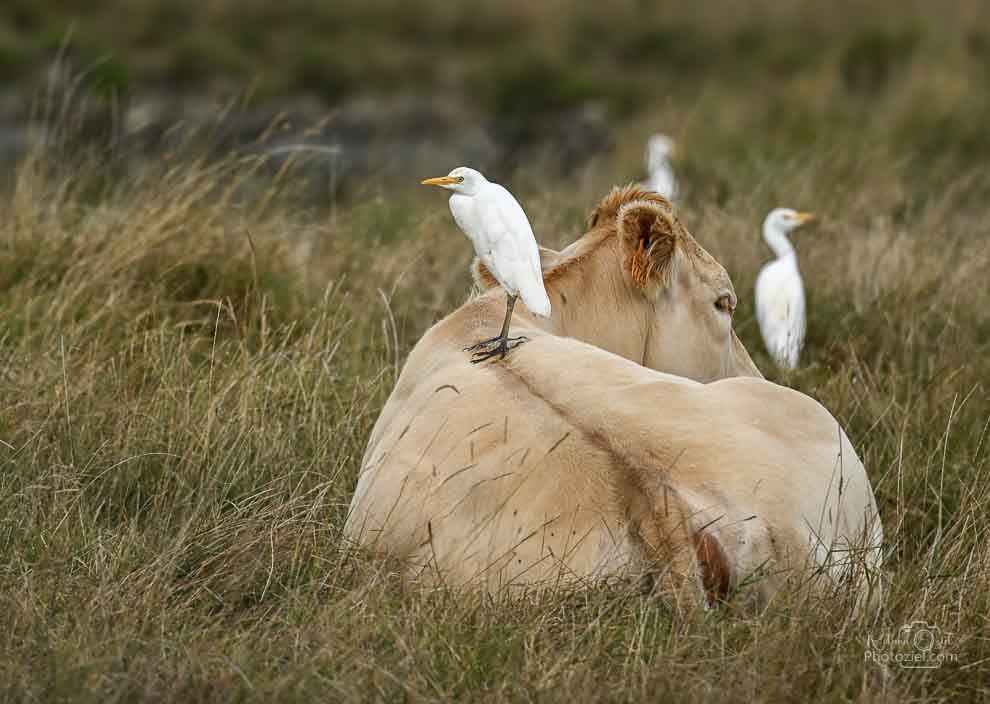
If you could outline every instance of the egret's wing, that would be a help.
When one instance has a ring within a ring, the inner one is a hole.
[[[523,212],[521,222],[518,216],[511,213],[513,204],[521,209],[508,192],[493,184],[474,197],[480,232],[477,239],[479,253],[498,281],[512,293],[516,293],[513,272],[519,261],[526,260],[523,251],[518,242],[530,229]]]
[[[550,304],[544,287],[538,249],[530,223],[521,206],[508,191],[498,184],[491,184],[478,198],[479,205],[492,261],[493,273],[509,293],[521,295],[526,306],[535,313],[549,316]]]
[[[796,366],[805,335],[806,315],[803,285],[798,269],[781,262],[773,262],[763,268],[758,278],[755,290],[757,317],[761,333],[767,350],[779,364],[792,368]]]

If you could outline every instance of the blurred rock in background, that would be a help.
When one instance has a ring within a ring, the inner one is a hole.
[[[91,94],[85,82],[65,68],[49,70],[49,85],[28,99],[13,88],[0,95],[0,165],[10,166],[29,152],[34,140],[53,136],[52,123],[83,147],[88,142],[110,145],[126,162],[163,156],[178,144],[192,138],[217,155],[235,150],[268,155],[274,170],[291,160],[334,190],[345,189],[356,180],[369,177],[386,182],[398,179],[416,181],[424,175],[445,172],[458,165],[469,164],[484,170],[503,171],[537,155],[564,172],[607,150],[612,142],[605,107],[591,102],[527,118],[527,134],[512,130],[460,96],[412,94],[350,96],[334,104],[308,93],[261,101],[226,100],[204,93],[141,92],[109,98]]]

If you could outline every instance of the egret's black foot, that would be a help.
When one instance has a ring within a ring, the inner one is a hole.
[[[476,344],[464,347],[464,351],[486,350],[500,342],[501,338],[500,336],[495,336],[495,337],[482,341]]]
[[[467,349],[476,349],[480,347],[485,347],[472,355],[471,363],[476,364],[493,358],[497,356],[499,360],[503,360],[509,351],[529,340],[524,336],[501,338],[495,338]]]

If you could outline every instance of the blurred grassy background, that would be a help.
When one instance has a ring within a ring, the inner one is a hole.
[[[0,691],[11,701],[440,700],[636,701],[669,698],[717,701],[978,700],[987,696],[990,484],[987,455],[990,322],[988,201],[990,8],[983,2],[693,3],[474,2],[88,2],[7,0],[0,9],[0,134],[25,126],[0,204]],[[841,602],[782,596],[760,620],[728,608],[676,622],[663,606],[620,586],[499,605],[448,593],[421,594],[398,581],[387,565],[352,554],[337,539],[368,434],[407,353],[425,329],[469,295],[469,250],[440,196],[415,184],[468,159],[518,194],[542,243],[560,247],[581,234],[584,215],[611,185],[642,177],[644,138],[658,129],[678,137],[683,221],[731,273],[741,300],[735,328],[768,376],[821,399],[847,429],[875,484],[887,533],[892,590],[878,624],[856,616]],[[758,236],[763,214],[777,204],[817,211],[822,224],[795,236],[809,295],[809,333],[803,368],[782,377],[762,351],[751,303],[755,274],[770,255]],[[868,637],[920,618],[942,627],[958,660],[931,671],[864,662]],[[342,191],[308,168],[322,153],[277,162],[253,146],[271,122],[274,134],[340,146]],[[300,112],[305,124],[283,127],[281,109]],[[248,130],[224,126],[257,108]],[[126,125],[159,123],[147,133]]]
[[[789,154],[815,141],[844,138],[873,119],[884,122],[890,145],[902,155],[919,154],[934,168],[949,159],[954,165],[984,163],[990,151],[984,119],[989,107],[986,75],[990,65],[990,10],[980,0],[952,0],[935,8],[925,1],[808,3],[771,1],[668,3],[622,0],[604,5],[563,0],[405,3],[395,0],[320,2],[293,0],[273,4],[263,0],[149,1],[94,0],[90,2],[8,0],[0,10],[0,73],[22,98],[45,83],[53,54],[63,45],[91,90],[108,97],[197,94],[222,100],[247,95],[254,104],[308,95],[329,112],[355,96],[414,94],[455,99],[466,120],[492,122],[498,137],[511,147],[538,145],[556,125],[552,117],[590,104],[604,109],[609,129],[643,119],[678,136],[695,128],[712,137],[712,121],[733,122],[751,138],[711,145],[723,159]],[[767,140],[778,151],[765,155]]]

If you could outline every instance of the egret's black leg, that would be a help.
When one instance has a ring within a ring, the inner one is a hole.
[[[466,351],[476,351],[472,356],[472,363],[476,364],[497,356],[501,359],[505,357],[508,351],[528,340],[524,335],[512,338],[508,336],[512,313],[517,296],[508,295],[507,308],[501,332],[498,336],[465,348]]]
[[[507,305],[506,312],[502,328],[499,335],[464,348],[466,351],[470,351],[486,349],[506,339],[507,338],[511,317],[515,302],[516,296],[509,295],[507,298]]]

